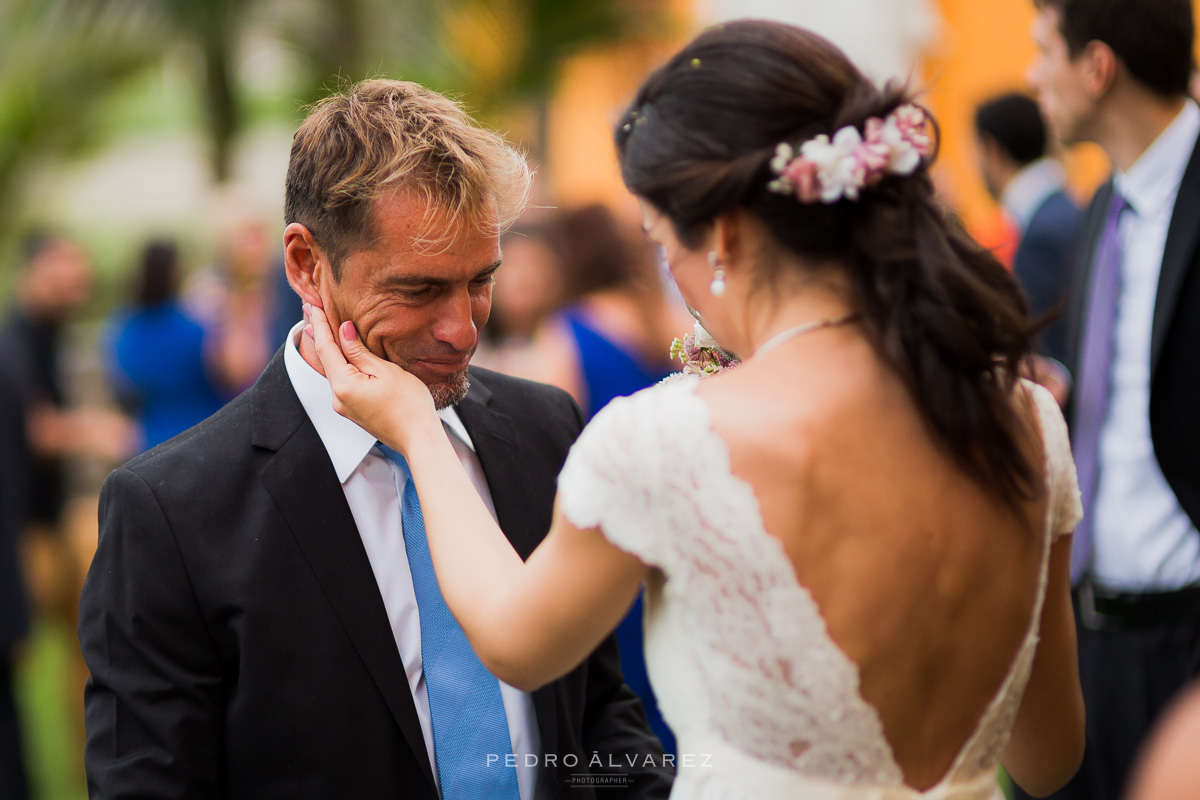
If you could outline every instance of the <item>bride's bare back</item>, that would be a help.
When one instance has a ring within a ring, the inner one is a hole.
[[[1033,610],[1042,551],[1046,501],[1041,495],[1017,512],[969,478],[932,439],[906,390],[854,328],[830,330],[700,386],[698,391],[710,406],[714,429],[729,446],[732,471],[752,486],[761,507],[765,529],[781,541],[799,581],[810,591],[836,644],[859,666],[862,697],[876,709],[907,785],[927,789],[943,777],[1000,686],[1028,628]],[[1027,448],[1042,484],[1041,444],[1034,413],[1024,392],[1017,392],[1030,433]]]

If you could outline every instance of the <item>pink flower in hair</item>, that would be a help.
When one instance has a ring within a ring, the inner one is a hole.
[[[796,149],[786,143],[780,143],[770,164],[772,170],[778,177],[767,184],[769,191],[793,195],[803,203],[832,203],[844,198],[856,201],[861,189],[877,185],[887,174],[910,175],[933,150],[932,140],[928,133],[925,112],[913,105],[905,103],[884,119],[868,118],[862,134],[853,126],[844,126],[831,137],[823,134],[806,141]]]
[[[865,127],[865,137],[857,155],[864,168],[866,186],[873,186],[881,180],[887,170],[891,156],[891,152],[888,143],[883,140],[883,132],[886,126],[882,119],[872,117],[867,120]]]
[[[910,104],[905,104],[889,115],[881,131],[882,139],[888,146],[890,153],[888,171],[894,174],[907,175],[915,171],[921,162],[922,158],[932,153],[932,140],[926,129],[926,117],[922,110]]]
[[[821,188],[819,180],[817,164],[802,156],[791,161],[782,172],[782,176],[791,182],[795,196],[803,203],[812,203],[818,201],[821,197]]]
[[[865,169],[855,154],[862,142],[861,134],[852,126],[846,126],[836,132],[832,140],[827,135],[818,135],[801,146],[800,151],[802,156],[815,164],[820,188],[820,201],[832,204],[843,197],[857,199],[859,189],[864,185]]]

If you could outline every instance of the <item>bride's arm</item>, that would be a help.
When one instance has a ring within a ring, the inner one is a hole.
[[[1038,797],[1047,795],[1062,787],[1077,771],[1083,759],[1085,710],[1079,678],[1074,615],[1070,592],[1070,554],[1072,536],[1059,537],[1051,549],[1047,590],[1040,626],[1040,638],[1027,686],[1014,722],[1009,742],[1002,756],[1002,763],[1011,778],[1028,793]]]
[[[612,545],[598,529],[579,530],[556,507],[551,532],[524,563],[488,512],[447,439],[427,388],[417,378],[371,354],[356,336],[352,323],[344,323],[336,342],[321,309],[312,308],[309,327],[335,397],[336,409],[406,456],[418,492],[433,564],[444,598],[485,666],[505,683],[530,691],[564,675],[584,660],[617,625],[632,604],[648,569],[642,562]]]

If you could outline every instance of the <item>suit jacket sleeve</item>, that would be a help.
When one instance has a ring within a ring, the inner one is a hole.
[[[669,796],[673,775],[672,764],[665,761],[661,744],[650,730],[640,699],[624,682],[616,639],[614,635],[607,638],[589,659],[587,693],[583,730],[585,752],[594,760],[586,771],[595,774],[611,773],[628,776],[628,783],[620,797],[658,800]]]
[[[85,690],[85,720],[88,736],[84,757],[91,800],[140,797],[207,798],[220,794],[222,752],[221,673],[213,644],[191,590],[188,574],[167,521],[149,485],[138,475],[124,467],[111,474],[101,492],[98,548],[82,591],[78,628],[82,651],[91,674]]]
[[[617,797],[657,800],[669,796],[674,770],[665,759],[661,744],[651,731],[640,698],[626,685],[620,666],[620,657],[616,636],[613,632],[589,658],[586,667],[588,675],[583,726],[583,746],[589,758],[598,757],[601,767],[592,766],[588,771],[595,773],[609,772],[628,776],[628,784]],[[581,409],[571,400],[571,406],[580,430],[586,422]]]

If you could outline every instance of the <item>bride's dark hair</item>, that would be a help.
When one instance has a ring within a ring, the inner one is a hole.
[[[968,474],[1010,503],[1036,495],[1036,472],[1022,448],[1026,429],[1011,400],[1019,365],[1031,348],[1031,327],[1025,302],[1009,273],[959,227],[937,200],[925,163],[911,176],[889,176],[854,200],[808,204],[766,188],[774,176],[769,165],[779,143],[796,144],[851,124],[861,130],[868,117],[883,118],[910,99],[897,83],[878,90],[833,44],[810,32],[774,22],[742,21],[719,25],[701,34],[645,81],[615,130],[623,178],[629,189],[666,214],[684,246],[696,247],[719,215],[740,207],[764,222],[777,242],[817,270],[829,264],[845,270],[864,331],[883,358],[906,383],[927,426]]]

